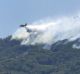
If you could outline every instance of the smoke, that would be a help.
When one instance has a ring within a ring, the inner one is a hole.
[[[40,22],[33,23],[28,25],[27,28],[31,29],[33,31],[31,32],[27,32],[25,28],[20,28],[12,35],[12,39],[22,39],[22,44],[33,44],[31,45],[40,44],[49,44],[50,45],[60,40],[68,39],[70,41],[74,40],[80,37],[80,15],[76,15],[78,16],[73,16],[63,17],[56,19],[50,19],[45,22],[45,20],[43,20]]]

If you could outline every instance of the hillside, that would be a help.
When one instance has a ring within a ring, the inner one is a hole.
[[[14,33],[12,35],[2,39],[0,39],[0,74],[80,74],[80,16],[78,15],[79,16],[66,17],[55,20],[44,22],[38,22],[31,24],[25,25],[21,25],[24,27],[21,27]]]
[[[74,43],[78,43],[79,39],[76,40],[71,42],[67,42],[67,40],[60,41],[55,43],[56,44],[53,44],[49,50],[45,49],[43,49],[43,45],[22,45],[21,46],[20,41],[14,40],[10,40],[11,37],[8,37],[4,39],[0,39],[0,74],[79,74],[80,72],[80,50],[75,48],[72,48],[72,46]]]

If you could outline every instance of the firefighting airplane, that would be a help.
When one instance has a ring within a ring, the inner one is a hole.
[[[20,27],[24,27],[27,31],[28,32],[32,32],[32,30],[27,27],[27,24],[23,25],[24,24],[20,25]]]

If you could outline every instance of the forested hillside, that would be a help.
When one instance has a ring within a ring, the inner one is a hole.
[[[0,74],[80,74],[80,50],[78,49],[72,48],[72,44],[78,41],[76,40],[77,41],[67,42],[65,45],[65,43],[67,40],[60,41],[55,43],[56,44],[53,44],[49,50],[47,49],[43,49],[43,45],[34,45],[36,46],[28,45],[30,46],[26,45],[20,45],[20,41],[14,40],[9,39],[12,37],[10,36],[4,39],[0,39]]]

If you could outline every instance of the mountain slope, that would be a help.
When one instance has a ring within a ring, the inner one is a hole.
[[[21,46],[20,41],[12,40],[12,42],[10,38],[7,38],[5,39],[0,40],[0,47],[3,47],[1,48],[0,49],[0,74],[15,74],[13,73],[18,74],[79,74],[80,72],[80,52],[79,48],[78,51],[76,48],[72,48],[72,45],[76,43],[78,43],[79,39],[78,39],[74,41],[68,42],[67,40],[59,41],[53,44],[52,45],[50,49],[51,50],[43,49],[43,46],[45,46],[40,44],[38,45],[22,45]],[[66,42],[68,43],[65,43]]]
[[[27,27],[31,30],[33,31],[31,32],[26,32],[28,31],[24,28],[19,28],[13,35],[6,37],[8,38],[0,39],[0,74],[80,74],[80,26],[79,21],[80,17],[79,16],[77,17],[71,17],[61,18],[57,20],[54,20],[54,22],[41,23],[35,23],[31,25],[25,26]]]

